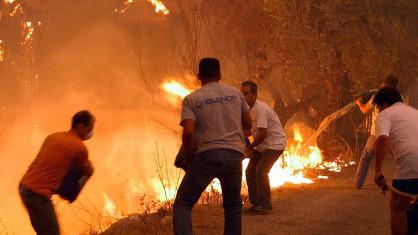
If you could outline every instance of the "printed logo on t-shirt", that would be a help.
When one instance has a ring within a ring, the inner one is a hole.
[[[206,106],[218,104],[236,101],[238,97],[236,95],[232,95],[230,96],[225,96],[213,98],[206,99],[201,101],[197,101],[196,104],[196,108],[198,109],[202,108]]]

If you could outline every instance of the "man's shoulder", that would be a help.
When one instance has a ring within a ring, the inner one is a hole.
[[[271,111],[273,110],[268,104],[263,101],[259,100],[257,100],[257,104],[256,108],[259,110]]]
[[[87,148],[83,141],[74,134],[69,131],[65,131],[63,132],[59,132],[52,134],[54,138],[59,139],[62,144],[66,145],[70,145],[77,149],[81,151],[87,150]]]

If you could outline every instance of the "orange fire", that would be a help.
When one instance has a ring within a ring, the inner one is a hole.
[[[160,13],[160,12],[164,14],[164,15],[168,15],[169,14],[169,10],[166,7],[163,2],[156,0],[146,0],[149,1],[153,6],[154,4],[155,10],[156,13]]]
[[[106,193],[103,193],[104,201],[105,201],[104,208],[103,207],[104,213],[108,216],[109,216],[113,218],[117,218],[121,217],[115,204]]]
[[[164,3],[158,0],[146,0],[149,2],[155,7],[155,12],[157,13],[161,13],[165,15],[168,15],[170,11],[169,10],[164,4]],[[133,0],[127,0],[123,3],[123,7],[120,9],[114,9],[115,12],[118,12],[122,14],[126,12],[126,11],[132,3],[133,5]]]

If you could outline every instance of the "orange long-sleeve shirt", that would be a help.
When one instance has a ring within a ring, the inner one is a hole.
[[[50,198],[58,188],[67,172],[75,165],[80,166],[87,175],[91,175],[93,170],[90,162],[88,158],[88,152],[86,147],[80,138],[75,134],[70,131],[65,132],[60,132],[49,135],[45,140],[37,156],[23,177],[20,183],[21,185],[30,190]]]

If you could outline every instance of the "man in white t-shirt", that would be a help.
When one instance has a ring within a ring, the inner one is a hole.
[[[388,189],[382,171],[382,164],[387,150],[391,145],[396,153],[394,155],[396,164],[396,168],[392,184],[391,203],[391,222],[392,234],[406,235],[408,230],[407,215],[407,210],[411,203],[412,198],[405,195],[418,195],[418,110],[415,109],[403,103],[401,95],[396,89],[386,88],[381,88],[375,96],[373,102],[380,112],[376,124],[377,127],[376,132],[376,156],[375,181],[383,190]],[[414,224],[409,225],[414,226]]]
[[[251,158],[246,170],[246,177],[248,188],[249,199],[252,206],[247,210],[253,212],[268,213],[272,210],[270,186],[268,174],[274,164],[282,154],[286,146],[286,137],[283,128],[276,112],[269,106],[265,103],[257,99],[257,85],[252,81],[246,81],[241,84],[241,91],[250,107],[251,115],[253,119],[253,129],[252,127],[253,142],[247,145],[247,155]]]
[[[376,140],[375,125],[377,117],[377,111],[373,103],[374,96],[378,90],[371,90],[371,91],[364,93],[360,98],[356,100],[356,103],[362,113],[371,113],[371,123],[370,134],[364,147],[361,157],[360,157],[355,177],[354,178],[354,186],[356,189],[360,189],[363,187],[368,171],[369,166],[371,161],[375,155],[375,144]],[[396,89],[399,81],[398,77],[394,75],[390,74],[382,81],[381,87],[387,87]]]
[[[183,127],[182,141],[186,157],[185,167],[187,167],[185,175],[178,189],[173,208],[173,226],[174,234],[192,235],[192,224],[191,213],[192,209],[206,188],[215,177],[219,179],[222,187],[222,191],[224,214],[224,234],[237,235],[241,234],[242,210],[242,200],[240,195],[242,179],[242,160],[245,148],[244,130],[251,129],[251,118],[249,108],[243,96],[238,89],[219,83],[221,77],[219,60],[212,58],[204,58],[200,61],[198,77],[203,86],[183,99],[180,125]]]

